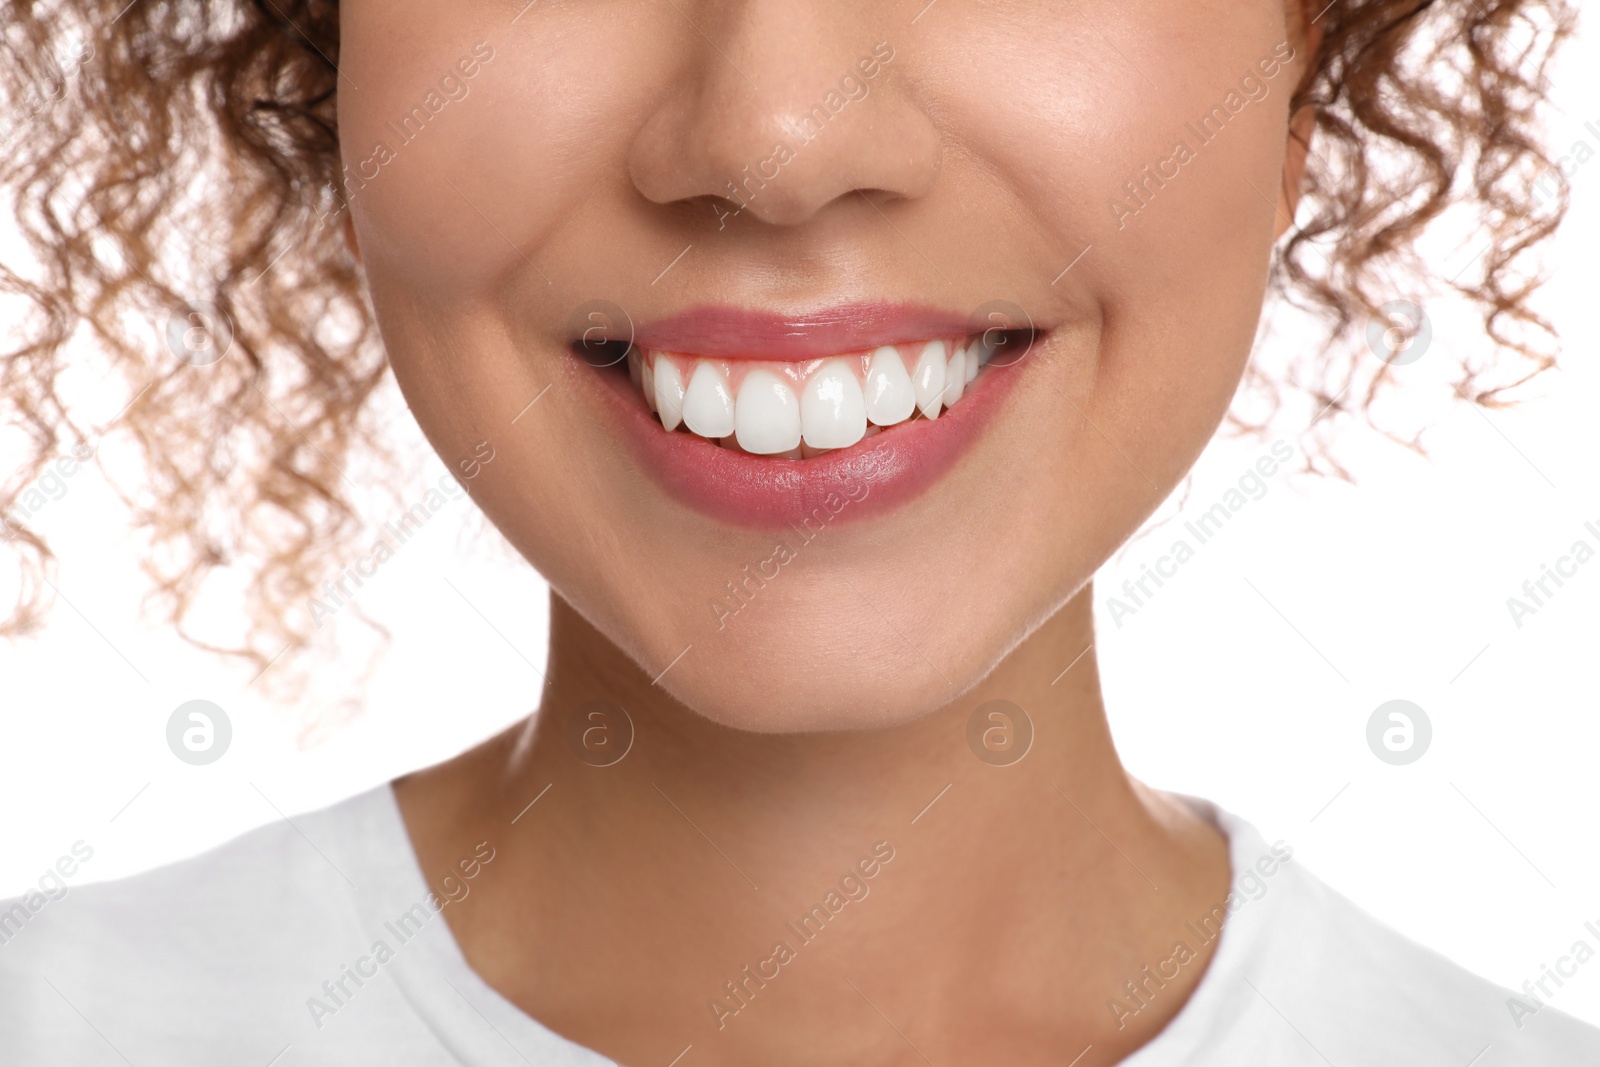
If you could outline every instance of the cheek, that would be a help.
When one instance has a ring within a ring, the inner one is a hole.
[[[651,56],[642,20],[607,35],[608,49],[574,46],[597,39],[592,12],[547,9],[512,26],[501,4],[461,3],[444,16],[435,0],[346,0],[341,11],[343,42],[339,116],[349,200],[373,306],[397,379],[423,431],[451,469],[483,439],[502,451],[507,460],[474,483],[475,498],[495,517],[525,528],[528,507],[570,508],[561,488],[596,474],[570,444],[594,436],[562,377],[572,371],[559,358],[570,311],[586,300],[610,295],[618,272],[607,248],[628,225],[627,131],[646,105],[640,79],[625,73]],[[523,471],[516,515],[495,507],[512,490],[494,476],[515,467]],[[451,73],[468,87],[465,99],[450,100],[438,87]],[[548,385],[551,390],[531,413],[512,423]],[[465,56],[477,66],[469,79],[458,65]],[[436,93],[436,113],[426,108],[429,92]],[[547,457],[564,455],[559,469]]]
[[[607,181],[626,182],[626,138],[612,133],[626,122],[619,97],[630,84],[623,62],[637,47],[612,35],[610,49],[574,48],[573,39],[594,32],[577,13],[545,13],[537,24],[509,25],[499,5],[463,3],[444,17],[433,0],[355,0],[341,13],[344,42],[339,117],[350,200],[365,263],[376,287],[396,287],[446,308],[485,294],[531,261],[546,273],[531,279],[553,289],[563,235],[581,229],[581,209]],[[452,100],[439,86],[447,75],[454,75],[467,89],[464,99]],[[457,65],[465,57],[478,63],[478,73],[467,79]]]
[[[1282,43],[1282,11],[1273,3],[1249,2],[1201,12],[1169,3],[1143,15],[1098,2],[1063,8],[1061,31],[1011,38],[977,20],[966,31],[986,39],[979,52],[1004,57],[1005,92],[980,92],[953,82],[944,104],[960,139],[999,174],[1062,268],[1074,264],[1056,288],[1076,287],[1099,321],[1087,409],[1099,426],[1164,427],[1160,435],[1143,433],[1125,446],[1168,453],[1150,458],[1155,467],[1186,465],[1214,429],[1236,387],[1252,343],[1267,279],[1294,71],[1286,66],[1265,83],[1265,97],[1250,102],[1238,84]],[[1213,106],[1222,108],[1222,121],[1201,124]]]

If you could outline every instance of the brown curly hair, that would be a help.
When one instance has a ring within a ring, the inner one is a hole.
[[[378,445],[370,404],[387,371],[356,264],[344,239],[337,120],[339,17],[337,0],[9,0],[1,17],[6,59],[0,74],[0,185],[12,198],[16,225],[37,263],[0,265],[0,290],[19,303],[13,346],[0,354],[0,400],[9,429],[23,433],[26,459],[0,489],[0,519],[63,449],[122,430],[138,443],[143,462],[137,491],[118,490],[152,543],[146,566],[161,610],[191,642],[250,658],[258,671],[314,637],[302,607],[316,591],[316,560],[341,557],[363,527],[341,487],[349,461]],[[1464,276],[1444,281],[1478,307],[1509,374],[1493,389],[1476,385],[1481,369],[1463,364],[1459,392],[1485,404],[1553,363],[1553,331],[1528,306],[1538,279],[1521,272],[1523,256],[1552,234],[1567,209],[1565,192],[1544,206],[1534,199],[1533,180],[1553,168],[1534,121],[1547,93],[1544,74],[1577,17],[1572,0],[1332,0],[1313,20],[1321,35],[1290,107],[1314,110],[1316,138],[1306,177],[1304,223],[1276,249],[1276,291],[1325,319],[1335,341],[1366,325],[1392,297],[1395,272],[1427,278],[1412,249],[1423,230],[1451,206],[1470,211],[1487,247]],[[1320,410],[1312,429],[1328,430],[1321,412],[1365,411],[1393,368],[1353,345],[1327,350],[1274,377],[1253,366],[1247,385],[1306,392]],[[239,559],[247,562],[246,630],[223,647],[188,634],[183,622],[207,578]],[[86,425],[61,397],[67,348],[91,340],[127,388],[125,409]],[[29,630],[48,600],[51,550],[23,521],[0,528],[19,553],[20,595],[0,634]],[[229,340],[231,357],[199,366]]]

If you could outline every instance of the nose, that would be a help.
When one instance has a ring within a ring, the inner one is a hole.
[[[875,30],[871,12],[887,6],[864,0],[823,3],[788,0],[708,0],[697,5],[680,0],[676,5],[684,16],[683,57],[631,146],[629,162],[633,185],[650,201],[663,205],[701,200],[708,205],[708,218],[736,215],[779,226],[802,225],[834,202],[862,191],[878,202],[923,196],[935,185],[943,149],[934,123],[909,91],[905,59],[893,40]]]

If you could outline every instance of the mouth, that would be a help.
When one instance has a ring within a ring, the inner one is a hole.
[[[736,309],[701,309],[642,329],[632,338],[586,338],[571,342],[572,353],[595,371],[618,414],[631,452],[658,484],[705,515],[741,526],[770,527],[858,518],[904,502],[936,483],[977,438],[1041,331],[1004,322],[977,329],[963,319],[923,309],[849,308],[804,321]]]

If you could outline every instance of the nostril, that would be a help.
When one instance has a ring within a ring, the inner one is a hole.
[[[689,206],[694,217],[707,219],[715,221],[718,229],[723,229],[733,220],[742,214],[751,203],[729,196],[704,195],[688,198],[683,202]]]
[[[727,196],[705,195],[686,198],[679,202],[687,207],[691,218],[705,218],[714,222],[719,231],[748,213],[755,221],[777,225],[799,224],[816,213],[817,208],[786,192],[774,182],[769,182],[759,190],[749,191],[739,190]],[[837,194],[830,203],[837,204],[863,202],[867,206],[881,212],[891,203],[905,198],[902,193],[877,187],[857,187],[852,185]]]

